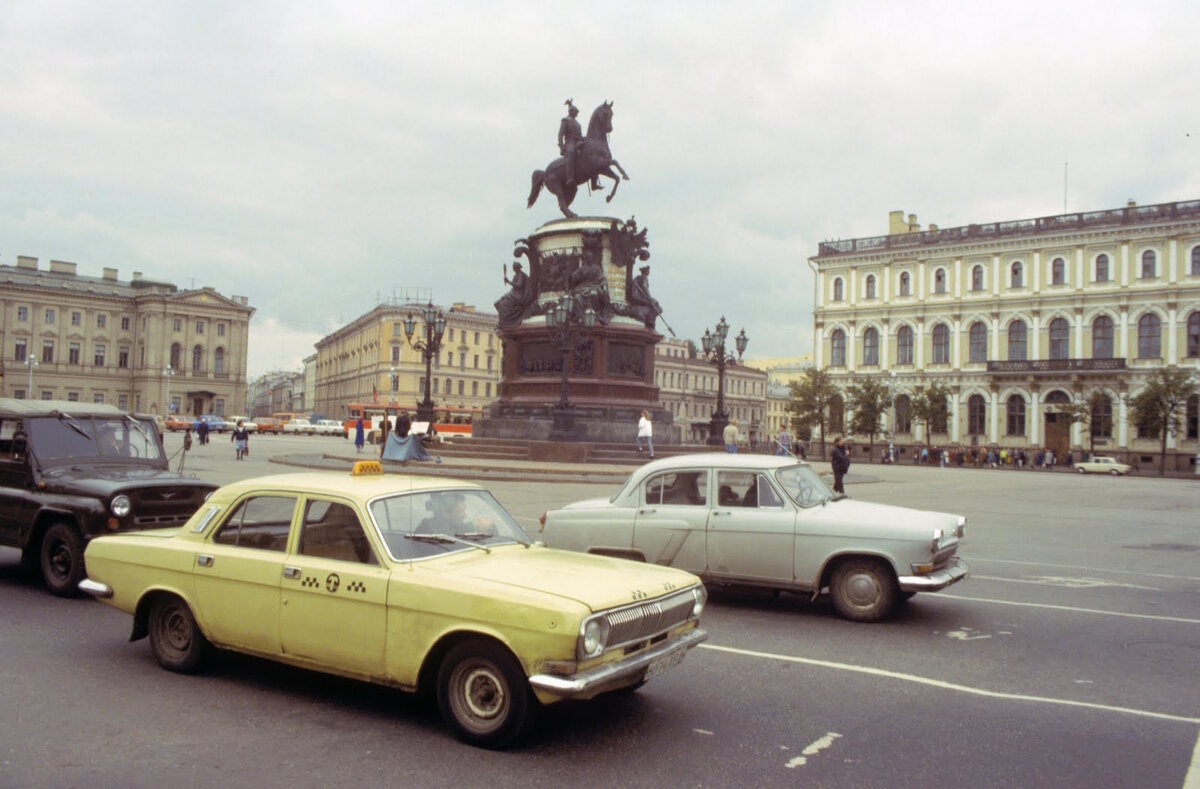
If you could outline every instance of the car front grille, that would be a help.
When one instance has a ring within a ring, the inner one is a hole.
[[[199,487],[185,486],[167,486],[132,490],[127,492],[133,502],[134,528],[164,527],[183,523],[194,513],[203,502],[208,489]]]
[[[606,616],[610,626],[608,649],[619,648],[627,644],[646,640],[686,622],[692,614],[696,599],[691,589],[656,600],[606,612]]]

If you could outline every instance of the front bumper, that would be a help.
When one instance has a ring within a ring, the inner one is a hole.
[[[81,591],[98,598],[110,598],[113,594],[113,589],[107,585],[99,582],[94,581],[88,578],[85,578],[79,582],[78,587]]]
[[[651,663],[687,651],[706,640],[709,636],[705,630],[696,628],[632,657],[598,666],[592,669],[569,676],[538,674],[530,677],[529,682],[535,689],[566,698],[586,696],[598,692],[608,686],[619,687],[623,682],[645,672]]]
[[[967,577],[969,569],[967,565],[956,557],[951,565],[928,575],[914,576],[901,576],[897,579],[900,590],[904,592],[927,592],[938,591]]]

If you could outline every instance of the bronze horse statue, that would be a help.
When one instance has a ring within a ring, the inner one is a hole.
[[[574,179],[567,179],[567,162],[565,157],[560,157],[551,162],[545,170],[535,170],[532,174],[532,187],[526,208],[533,207],[543,187],[556,196],[561,211],[565,217],[572,218],[577,216],[569,207],[575,198],[578,186],[590,181],[594,176],[606,176],[614,181],[611,192],[606,196],[606,202],[610,202],[615,194],[620,181],[613,168],[625,179],[630,178],[616,160],[612,158],[606,137],[612,131],[612,102],[606,101],[594,110],[589,121],[586,135],[576,152]]]

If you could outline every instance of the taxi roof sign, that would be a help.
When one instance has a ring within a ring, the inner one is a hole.
[[[351,476],[379,475],[383,475],[383,469],[379,461],[371,460],[356,461],[352,467]]]

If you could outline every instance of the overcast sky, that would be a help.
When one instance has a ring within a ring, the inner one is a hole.
[[[1055,214],[1066,210],[1074,211],[1200,198],[1199,3],[745,2],[212,2],[46,2],[0,4],[0,262],[13,266],[18,255],[77,262],[80,275],[100,276],[102,267],[247,297],[253,306],[248,373],[298,368],[316,340],[387,298],[425,287],[439,304],[463,301],[491,311],[516,240],[560,214],[548,193],[527,211],[531,173],[557,157],[556,132],[568,96],[580,107],[582,124],[601,101],[615,102],[611,150],[631,177],[610,204],[584,191],[572,206],[581,214],[635,219],[649,230],[652,290],[678,336],[696,339],[722,316],[751,337],[747,356],[791,356],[812,350],[813,275],[807,261],[822,240],[886,234],[888,211],[899,209],[944,227]]]

